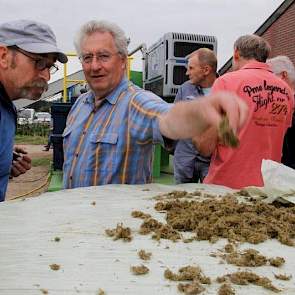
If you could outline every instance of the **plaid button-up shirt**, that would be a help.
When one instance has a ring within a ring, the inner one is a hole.
[[[94,107],[94,95],[91,91],[80,96],[72,108],[68,116],[66,128],[63,133],[64,141],[64,187],[69,188],[109,184],[141,184],[151,182],[152,173],[153,143],[164,143],[159,129],[158,118],[159,114],[167,112],[171,105],[152,93],[141,89],[124,78],[116,89],[104,99],[102,103],[96,111]]]

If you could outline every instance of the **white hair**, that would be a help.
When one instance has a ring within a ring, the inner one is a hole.
[[[106,21],[102,21],[92,20],[82,25],[82,26],[76,35],[75,39],[74,40],[74,45],[79,56],[81,55],[81,45],[85,37],[92,34],[96,32],[108,32],[113,36],[115,44],[118,50],[118,51],[122,56],[127,57],[128,55],[127,47],[128,45],[128,40],[125,35],[124,31],[117,25],[113,23]]]
[[[290,59],[286,56],[276,56],[276,57],[269,59],[268,59],[266,63],[270,66],[272,70],[276,75],[280,74],[285,71],[288,75],[288,79],[295,85],[295,69],[294,65]]]

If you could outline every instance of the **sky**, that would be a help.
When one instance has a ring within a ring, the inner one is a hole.
[[[219,69],[231,56],[234,41],[241,35],[254,33],[258,28],[283,1],[279,0],[112,0],[49,0],[45,1],[35,0],[0,0],[1,22],[19,19],[32,19],[46,23],[51,26],[57,37],[58,45],[63,51],[73,53],[74,51],[73,40],[76,32],[82,24],[92,19],[107,20],[117,23],[131,40],[128,50],[132,50],[143,42],[149,47],[158,41],[165,33],[172,32],[212,35],[216,37],[218,42],[217,55]],[[142,70],[141,53],[137,52],[131,69]],[[70,58],[69,73],[82,68],[75,58]],[[55,80],[64,73],[60,71],[51,78]]]

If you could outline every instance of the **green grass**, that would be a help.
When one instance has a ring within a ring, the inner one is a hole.
[[[49,158],[35,158],[37,159],[32,159],[32,165],[33,167],[40,166],[50,166],[50,164],[52,160]]]
[[[48,137],[37,136],[21,135],[16,135],[15,139],[15,143],[18,144],[34,144],[38,145],[40,144],[44,145],[47,144],[48,138]]]

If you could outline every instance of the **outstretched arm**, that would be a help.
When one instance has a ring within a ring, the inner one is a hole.
[[[218,92],[196,100],[176,103],[170,110],[170,111],[160,116],[159,123],[161,133],[165,136],[172,139],[184,139],[198,137],[210,127],[218,128],[223,116],[226,115],[229,121],[229,125],[235,133],[241,128],[246,120],[248,109],[247,105],[235,94],[228,92]]]
[[[212,126],[205,131],[200,135],[192,138],[192,142],[195,147],[199,153],[203,156],[208,157],[212,155],[215,150],[219,140],[218,131],[214,126]]]

